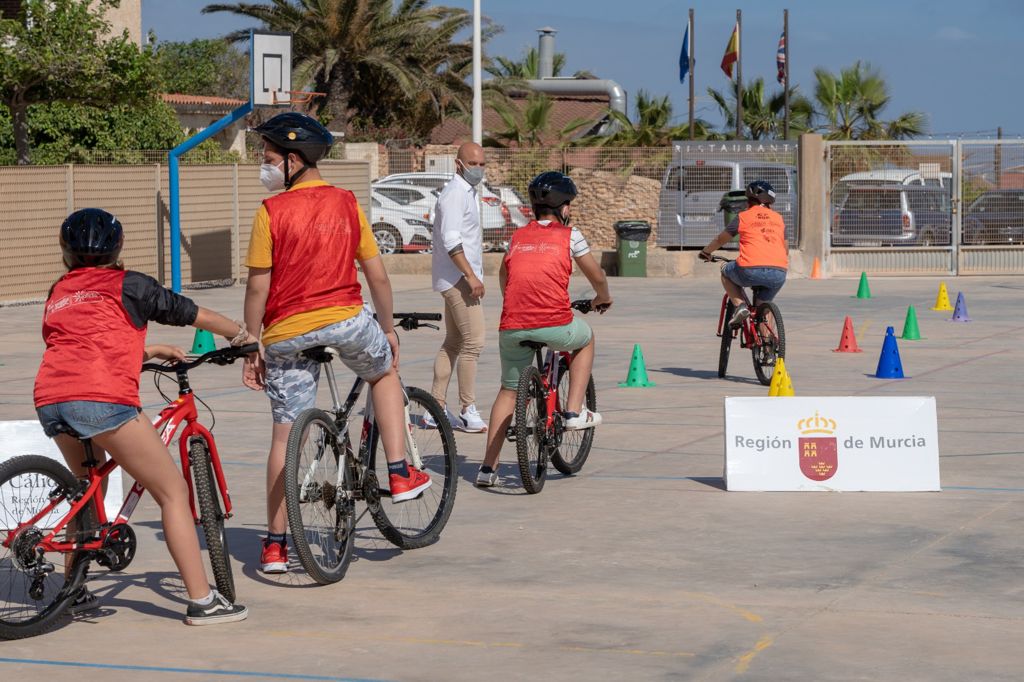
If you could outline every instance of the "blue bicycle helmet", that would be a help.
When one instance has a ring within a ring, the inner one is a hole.
[[[117,218],[104,210],[96,208],[86,208],[74,212],[65,219],[60,230],[60,241],[65,264],[70,268],[107,266],[116,263],[123,245],[123,229]]]
[[[764,180],[757,180],[747,185],[745,192],[747,199],[751,202],[757,203],[762,205],[769,206],[775,202],[776,194],[771,184]]]

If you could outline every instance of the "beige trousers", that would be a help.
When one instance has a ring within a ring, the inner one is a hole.
[[[445,305],[444,315],[446,336],[435,360],[431,393],[440,403],[445,403],[453,368],[457,370],[460,409],[451,411],[458,413],[466,406],[475,403],[475,382],[478,359],[485,343],[486,328],[481,300],[471,298],[469,285],[463,277],[456,285],[442,293]]]

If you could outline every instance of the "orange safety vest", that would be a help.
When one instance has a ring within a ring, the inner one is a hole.
[[[770,267],[786,270],[788,266],[788,247],[785,235],[785,225],[781,215],[767,207],[755,206],[739,213],[739,255],[736,263],[742,267]]]
[[[291,315],[329,307],[354,306],[363,304],[355,264],[355,256],[360,240],[360,224],[356,199],[350,191],[330,186],[316,186],[281,193],[263,201],[270,219],[270,231],[273,248],[270,287],[263,320],[264,329]]]

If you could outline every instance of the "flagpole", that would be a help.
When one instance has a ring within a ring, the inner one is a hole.
[[[694,124],[695,109],[694,90],[694,75],[695,71],[694,52],[694,44],[695,40],[694,29],[694,8],[689,8],[689,53],[688,57],[689,61],[689,130],[690,141],[695,139]]]
[[[737,61],[736,84],[736,95],[737,99],[736,110],[736,139],[742,139],[742,124],[743,118],[742,95],[742,39],[741,10],[737,9],[736,13],[737,31]]]
[[[788,9],[784,9],[784,112],[784,139],[788,140],[789,134],[790,111],[789,98],[789,70],[790,66],[789,51],[788,16]]]

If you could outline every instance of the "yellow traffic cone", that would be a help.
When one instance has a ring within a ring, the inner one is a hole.
[[[934,311],[953,311],[954,309],[951,304],[945,282],[941,282],[937,296],[935,306],[931,309]]]
[[[775,397],[779,395],[780,386],[787,375],[783,358],[778,358],[776,362],[773,374],[771,379],[768,396],[771,397]]]
[[[792,397],[795,395],[793,385],[788,371],[786,371],[780,384],[777,396],[780,397]]]

